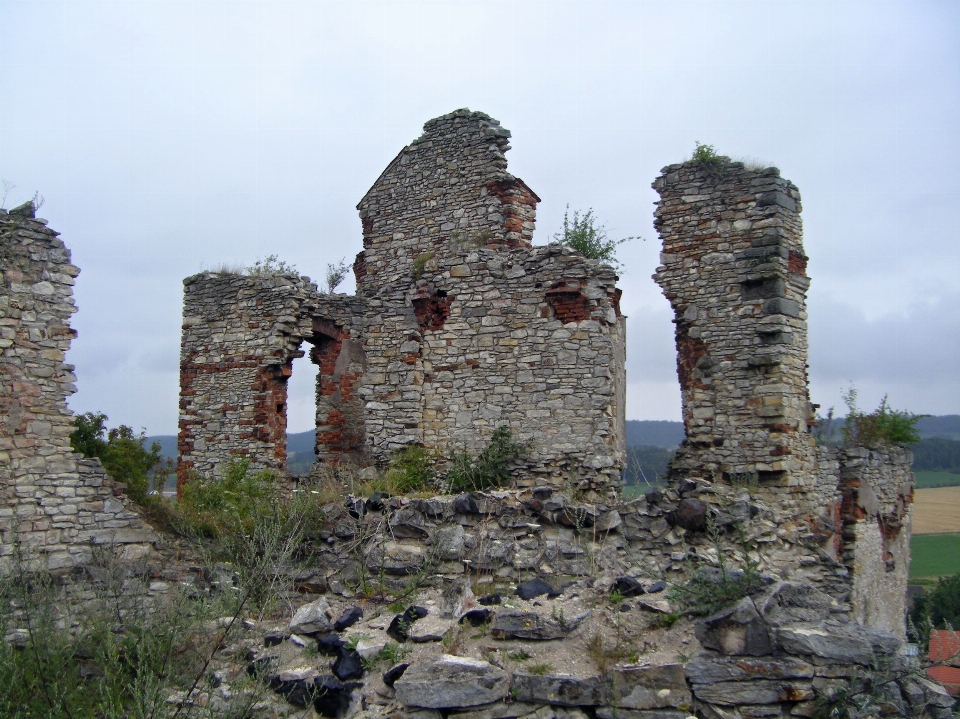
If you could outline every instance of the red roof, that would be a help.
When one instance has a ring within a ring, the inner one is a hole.
[[[960,667],[960,631],[942,630],[937,630],[933,629],[931,633],[929,647],[929,658],[932,662]]]
[[[927,673],[930,678],[942,684],[947,691],[953,696],[960,696],[960,668],[949,666],[932,666],[927,669]]]

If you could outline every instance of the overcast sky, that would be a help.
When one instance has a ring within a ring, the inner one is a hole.
[[[854,381],[868,410],[887,392],[894,407],[938,415],[960,410],[960,2],[808,0],[641,2],[486,0],[479,2],[297,2],[241,1],[0,2],[0,178],[16,185],[5,200],[7,209],[39,192],[46,201],[39,214],[61,233],[82,271],[76,287],[78,337],[68,358],[77,366],[79,392],[69,402],[75,412],[95,410],[150,434],[176,433],[182,278],[223,262],[244,264],[274,253],[319,281],[328,262],[352,258],[362,247],[356,204],[398,150],[418,136],[426,120],[462,107],[488,112],[513,133],[509,168],[541,196],[535,242],[545,244],[560,227],[564,208],[593,208],[613,237],[641,235],[621,248],[623,307],[628,317],[628,418],[678,420],[680,416],[670,309],[650,277],[659,261],[650,184],[664,165],[688,158],[697,140],[726,155],[773,164],[800,187],[811,288],[808,296],[812,401],[842,409],[841,392]],[[290,430],[312,428],[312,367],[298,359],[291,384]]]

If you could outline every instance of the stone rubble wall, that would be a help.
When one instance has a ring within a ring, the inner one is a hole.
[[[883,450],[848,448],[841,451],[840,489],[842,494],[840,510],[844,543],[843,562],[849,567],[853,580],[852,595],[853,613],[857,621],[867,626],[878,627],[904,638],[904,601],[909,575],[911,520],[912,516],[914,480],[911,468],[913,457],[908,448],[897,447]]]
[[[814,489],[815,453],[808,429],[812,413],[807,386],[807,341],[805,295],[809,283],[802,243],[799,191],[774,168],[755,170],[721,157],[719,167],[706,167],[694,162],[667,166],[653,184],[660,196],[654,218],[664,246],[655,278],[674,309],[683,416],[687,437],[674,465],[688,475],[730,482],[758,480],[763,490],[803,512]]]
[[[76,391],[74,369],[64,358],[76,333],[69,325],[71,315],[76,311],[72,288],[79,269],[71,264],[69,251],[44,220],[37,219],[32,202],[0,214],[0,267],[4,279],[0,291],[0,573],[7,572],[19,542],[21,555],[32,557],[46,569],[63,569],[90,561],[93,544],[121,544],[124,558],[131,559],[148,553],[157,536],[138,516],[123,495],[123,487],[107,477],[98,460],[85,460],[72,451],[68,435],[73,431],[73,418],[65,399]]]
[[[461,110],[425,123],[423,135],[401,151],[359,203],[364,248],[355,262],[357,297],[319,295],[308,278],[252,277],[203,273],[185,280],[184,330],[181,354],[180,484],[189,472],[216,473],[230,456],[243,453],[257,466],[284,470],[286,381],[304,340],[312,344],[311,359],[320,366],[317,391],[317,459],[323,464],[388,465],[396,451],[413,444],[442,451],[482,448],[498,425],[506,422],[520,441],[530,441],[530,454],[517,473],[521,486],[545,482],[613,500],[620,487],[625,453],[625,318],[621,317],[614,270],[559,246],[531,247],[537,197],[522,181],[505,172],[509,133],[488,115]]]

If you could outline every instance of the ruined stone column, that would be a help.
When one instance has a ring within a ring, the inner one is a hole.
[[[217,476],[234,455],[248,458],[254,467],[286,470],[286,420],[287,380],[291,374],[293,358],[302,357],[301,315],[305,302],[317,294],[316,287],[308,279],[294,276],[245,276],[236,274],[204,272],[184,279],[185,297],[182,343],[181,347],[178,490],[192,471]]]
[[[46,221],[35,217],[35,206],[29,202],[8,212],[0,211],[0,575],[5,574],[16,559],[14,538],[19,540],[19,558],[35,568],[63,569],[89,561],[93,545],[117,545],[120,558],[132,559],[146,555],[156,536],[140,519],[123,495],[123,488],[106,475],[98,459],[87,460],[73,452],[70,441],[74,418],[65,400],[76,391],[74,369],[64,358],[76,333],[68,324],[75,310],[72,287],[80,270],[71,263],[70,252],[54,231],[46,227]]]
[[[721,157],[716,165],[705,166],[692,161],[666,167],[653,185],[660,195],[654,221],[663,242],[661,265],[654,276],[675,311],[678,378],[680,382],[686,439],[673,465],[673,474],[715,481],[757,483],[788,503],[815,488],[814,455],[809,428],[811,412],[807,386],[807,337],[805,295],[809,283],[802,243],[800,192],[774,168],[754,169]]]

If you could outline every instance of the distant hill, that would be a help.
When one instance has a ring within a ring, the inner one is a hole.
[[[917,428],[919,433],[922,438],[939,438],[955,440],[960,440],[960,415],[946,415],[942,416],[935,416],[925,417],[919,420],[917,424]]]
[[[626,446],[652,446],[667,449],[673,449],[679,446],[685,437],[682,422],[637,420],[627,420],[626,425]]]

